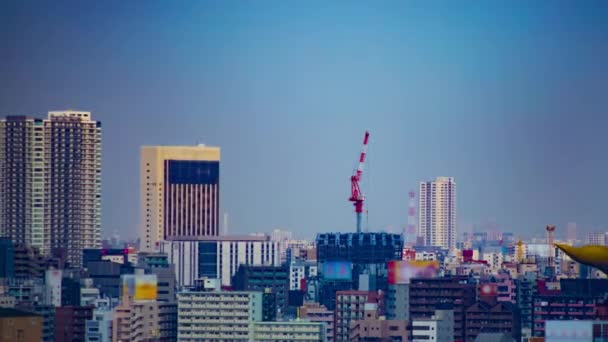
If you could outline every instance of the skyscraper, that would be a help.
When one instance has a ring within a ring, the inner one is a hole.
[[[219,179],[220,147],[196,146],[144,146],[141,151],[141,173],[140,177],[141,195],[141,220],[142,224],[141,239],[143,241],[142,250],[151,251],[157,248],[160,241],[170,238],[192,238],[219,235]]]
[[[456,215],[455,200],[456,184],[453,177],[437,177],[435,181],[421,182],[419,189],[419,218],[418,235],[423,238],[424,245],[431,246],[439,246],[448,249],[452,249],[455,247],[456,227]]]
[[[8,237],[15,242],[32,246],[47,254],[54,250],[62,250],[68,262],[76,267],[80,265],[82,248],[99,248],[101,228],[101,123],[91,119],[91,112],[69,111],[49,111],[47,119],[39,119],[23,116],[9,116],[0,121],[0,219],[0,235]]]

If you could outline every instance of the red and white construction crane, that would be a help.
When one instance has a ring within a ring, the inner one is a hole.
[[[367,150],[367,146],[370,133],[366,131],[359,159],[359,163],[357,168],[354,173],[351,177],[351,196],[348,200],[354,203],[353,204],[355,208],[356,218],[356,227],[357,233],[361,233],[361,217],[363,209],[363,204],[365,197],[360,188],[361,174],[362,176]]]

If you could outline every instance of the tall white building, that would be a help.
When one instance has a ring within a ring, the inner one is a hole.
[[[419,189],[419,215],[418,236],[423,239],[424,245],[429,246],[437,246],[449,249],[455,248],[456,236],[456,209],[455,202],[456,184],[453,177],[438,177],[435,181],[421,182]]]
[[[213,279],[221,279],[221,286],[231,286],[231,278],[236,272],[240,264],[259,266],[280,266],[280,259],[278,242],[270,240],[269,236],[222,236],[218,237],[204,237],[192,240],[185,240],[161,241],[160,246],[160,252],[168,255],[169,262],[175,265],[176,278],[178,286],[194,286],[197,280],[204,278]]]

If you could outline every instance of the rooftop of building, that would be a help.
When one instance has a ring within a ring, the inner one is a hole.
[[[0,318],[21,317],[40,317],[42,316],[29,312],[10,308],[0,308]]]
[[[180,236],[168,237],[167,241],[220,241],[232,241],[236,242],[245,241],[271,241],[270,236],[266,235],[262,236],[256,235],[228,235],[224,236],[200,236],[196,237],[188,236]]]

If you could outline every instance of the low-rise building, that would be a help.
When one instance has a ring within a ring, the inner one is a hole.
[[[320,304],[316,303],[306,303],[298,309],[298,317],[302,319],[314,322],[324,323],[326,326],[326,336],[328,342],[334,342],[334,312],[328,309],[324,306]]]
[[[0,308],[0,342],[33,341],[41,341],[42,339],[43,318],[41,316],[31,313],[9,308]]]
[[[440,305],[439,307],[431,317],[421,318],[416,318],[412,320],[412,342],[426,342],[430,341],[441,342],[454,342],[454,313],[450,306],[446,306]]]
[[[325,324],[317,322],[303,321],[288,321],[286,322],[255,322],[253,325],[252,341],[257,342],[286,341],[319,342],[326,342],[326,329]]]
[[[363,319],[352,321],[350,322],[349,341],[353,342],[366,341],[408,341],[408,320],[386,320],[384,316],[380,316],[378,312],[378,307],[376,303],[366,303],[364,306],[364,315]]]

